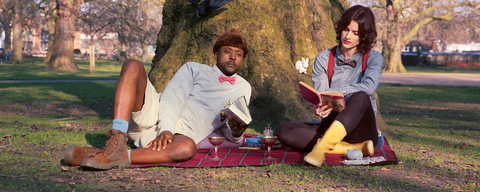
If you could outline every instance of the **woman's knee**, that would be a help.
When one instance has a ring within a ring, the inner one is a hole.
[[[366,103],[370,104],[370,96],[366,93],[362,91],[354,93],[353,93],[351,97],[350,102],[353,101],[356,103]]]
[[[278,138],[279,141],[283,143],[288,143],[292,140],[293,134],[292,136],[292,132],[295,128],[297,124],[296,122],[286,122],[288,123],[284,123],[277,127],[276,134]]]

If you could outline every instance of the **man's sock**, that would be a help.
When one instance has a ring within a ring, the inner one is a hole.
[[[129,150],[127,150],[129,163],[131,164],[131,156],[130,158],[131,154],[131,149]]]
[[[127,133],[129,123],[125,120],[121,119],[114,119],[112,123],[112,129],[119,130],[125,133]]]

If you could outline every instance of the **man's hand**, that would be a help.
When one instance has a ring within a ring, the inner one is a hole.
[[[321,117],[324,118],[328,117],[328,116],[332,110],[334,108],[332,108],[327,105],[321,106],[319,103],[314,109],[314,111],[316,115]]]
[[[156,139],[152,141],[145,147],[148,148],[152,147],[152,151],[160,151],[161,149],[165,149],[167,145],[167,143],[171,143],[173,138],[171,137],[173,136],[171,132],[169,131],[163,131],[162,133],[155,138]]]
[[[227,121],[228,125],[230,128],[232,132],[232,136],[233,136],[236,138],[240,137],[244,132],[248,126],[248,124],[246,124],[237,117],[232,115],[233,116],[228,117]]]

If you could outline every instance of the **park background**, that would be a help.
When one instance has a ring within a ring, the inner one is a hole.
[[[383,53],[385,60],[385,73],[430,72],[478,73],[478,1],[240,1],[233,1],[222,8],[202,17],[193,16],[193,6],[187,1],[4,1],[0,2],[3,36],[3,50],[11,53],[8,64],[1,64],[1,80],[117,80],[121,64],[127,58],[136,58],[144,63],[150,78],[160,91],[180,65],[191,60],[213,65],[211,45],[220,34],[233,27],[241,29],[251,43],[252,52],[244,63],[245,70],[238,72],[253,84],[254,90],[253,100],[250,107],[255,120],[247,132],[259,133],[267,123],[279,124],[288,121],[310,120],[315,118],[310,112],[310,105],[300,98],[296,86],[299,80],[309,81],[313,59],[318,52],[334,45],[333,23],[350,5],[361,4],[371,7],[376,14],[379,36],[376,49]],[[380,99],[380,111],[385,120],[382,128],[401,161],[400,165],[385,167],[352,169],[331,167],[305,171],[303,167],[283,165],[254,168],[214,169],[216,173],[239,173],[216,177],[206,176],[210,169],[188,170],[175,170],[185,174],[178,175],[170,168],[132,170],[118,170],[92,175],[75,168],[64,167],[62,161],[64,148],[72,143],[102,147],[106,128],[111,119],[115,82],[88,81],[83,83],[0,83],[2,135],[13,135],[2,140],[1,183],[5,190],[29,190],[41,185],[43,190],[107,189],[111,190],[148,189],[159,185],[162,190],[202,190],[219,190],[228,185],[228,189],[267,190],[265,183],[270,183],[276,191],[285,188],[292,190],[366,190],[371,191],[400,190],[425,191],[478,190],[478,141],[479,87],[456,87],[381,85],[377,91]],[[293,64],[303,57],[310,58],[311,63],[306,75],[298,73]],[[160,178],[174,183],[157,182],[156,174],[161,174]],[[47,160],[36,161],[43,154]],[[15,140],[13,146],[8,145],[9,139]],[[127,182],[127,177],[140,182]],[[164,178],[172,172],[177,176]],[[141,172],[146,176],[131,176]],[[421,180],[424,176],[432,180]],[[107,177],[103,182],[96,180]],[[291,182],[284,181],[293,177]]]

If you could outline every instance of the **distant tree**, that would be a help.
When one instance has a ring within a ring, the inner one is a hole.
[[[94,41],[95,37],[99,39],[104,35],[106,31],[105,29],[112,24],[115,20],[111,13],[112,6],[112,1],[108,0],[93,0],[95,1],[90,0],[85,2],[82,6],[80,12],[79,19],[82,21],[80,25],[83,29],[82,32],[89,37],[90,57],[90,73],[95,73],[95,48]]]
[[[22,22],[24,14],[24,8],[26,2],[22,0],[13,0],[9,2],[13,3],[11,7],[12,8],[11,15],[12,37],[12,49],[10,57],[9,62],[13,64],[20,63],[24,63],[22,55],[23,53],[22,47],[23,45],[23,39],[22,35],[23,29]]]
[[[401,50],[406,45],[416,36],[421,39],[427,36],[430,40],[434,37],[442,38],[446,35],[445,31],[446,27],[440,27],[439,21],[443,21],[444,25],[448,25],[448,21],[454,18],[474,12],[478,15],[480,1],[474,0],[427,0],[423,1],[419,0],[347,0],[352,5],[359,4],[370,7],[374,10],[379,30],[379,39],[382,43],[383,47],[384,63],[384,71],[393,72],[405,72],[406,70],[401,60]]]
[[[438,25],[439,30],[443,31],[440,38],[443,42],[448,43],[462,43],[479,42],[480,38],[480,30],[479,26],[480,26],[479,18],[480,14],[475,15],[473,14],[467,14],[469,15],[458,16],[454,18],[449,22],[443,22]]]
[[[47,27],[49,30],[49,37],[48,41],[46,58],[44,59],[43,63],[47,64],[51,59],[53,51],[54,36],[55,30],[55,23],[56,5],[56,1],[54,0],[45,0],[43,7],[41,7],[42,12],[45,16]]]
[[[55,30],[52,57],[46,66],[50,69],[55,70],[78,71],[78,67],[74,58],[74,33],[75,22],[77,19],[76,15],[79,15],[79,11],[83,0],[56,0],[57,7],[56,10],[57,12],[55,16]]]
[[[0,20],[2,28],[5,33],[4,46],[4,52],[11,52],[11,25],[10,27],[12,11],[13,10],[12,6],[13,4],[11,0],[3,0],[5,1],[0,1],[0,9],[3,11],[0,11]],[[5,59],[6,55],[4,53],[4,58],[2,59]]]
[[[111,26],[113,27],[110,29],[116,33],[120,44],[120,49],[118,57],[119,57],[119,63],[123,64],[126,59],[127,53],[127,46],[130,42],[133,35],[131,28],[127,24],[126,20],[130,19],[131,13],[133,9],[137,6],[138,0],[118,0],[120,1],[115,1],[114,8],[111,13],[113,14],[116,19],[115,24]]]
[[[378,6],[374,6],[374,8],[379,8],[387,15],[387,19],[384,24],[385,28],[386,38],[383,43],[384,47],[384,56],[385,62],[384,67],[384,71],[391,72],[405,72],[406,70],[401,60],[401,50],[405,45],[409,43],[413,36],[417,34],[421,28],[426,26],[430,23],[436,21],[441,21],[450,20],[460,13],[464,13],[475,9],[479,9],[480,2],[475,0],[457,1],[456,2],[443,0],[439,1],[425,1],[409,0],[405,1],[395,0],[378,0]]]
[[[135,7],[131,7],[132,11],[129,13],[133,14],[124,21],[129,27],[132,31],[133,36],[132,38],[140,43],[142,47],[142,59],[141,59],[143,63],[149,63],[148,52],[148,48],[151,44],[155,43],[158,32],[160,30],[162,23],[162,14],[161,14],[163,6],[162,4],[156,1],[143,0],[138,2]]]
[[[5,45],[6,51],[10,51],[11,53],[9,60],[9,63],[15,64],[18,63],[24,63],[23,58],[23,39],[24,29],[27,29],[25,33],[27,35],[31,28],[29,27],[38,28],[39,24],[38,13],[39,5],[43,3],[43,1],[21,0],[5,0],[0,3],[1,17],[2,17],[1,21],[5,32]],[[38,33],[33,35],[39,35]]]

